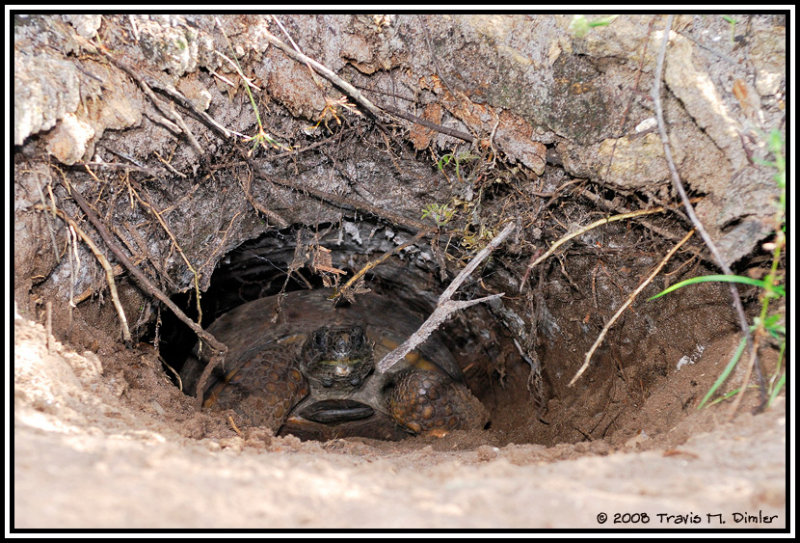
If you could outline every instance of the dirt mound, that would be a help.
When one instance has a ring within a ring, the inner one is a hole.
[[[659,406],[666,405],[662,397],[641,409],[641,432],[622,445],[599,441],[555,445],[518,444],[492,445],[500,436],[454,433],[443,438],[411,438],[397,443],[352,438],[321,443],[250,430],[239,436],[227,425],[191,408],[190,403],[155,367],[153,354],[132,355],[126,351],[78,354],[51,338],[49,350],[44,327],[21,318],[15,319],[14,524],[17,529],[70,528],[352,528],[679,528],[777,528],[785,526],[785,420],[783,400],[758,417],[743,413],[730,423],[716,421],[722,409],[696,412],[668,432],[659,433]],[[122,366],[138,368],[139,379],[131,382],[119,371]]]

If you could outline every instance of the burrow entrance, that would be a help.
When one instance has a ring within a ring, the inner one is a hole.
[[[468,385],[490,412],[492,423],[469,443],[623,443],[642,434],[665,434],[687,418],[729,359],[735,325],[726,288],[709,283],[649,303],[646,298],[679,280],[715,271],[696,238],[683,247],[608,333],[580,379],[569,385],[606,322],[691,226],[677,210],[606,224],[570,241],[538,266],[530,265],[556,241],[590,223],[617,214],[676,203],[653,124],[653,106],[642,91],[653,84],[650,54],[658,47],[650,21],[622,19],[608,28],[612,37],[574,37],[557,18],[431,17],[379,17],[306,15],[286,18],[286,28],[309,54],[329,64],[386,110],[417,113],[384,119],[362,114],[334,84],[318,81],[308,69],[262,39],[264,27],[280,33],[268,18],[223,17],[221,23],[243,52],[242,65],[262,89],[254,107],[224,55],[231,48],[213,17],[141,20],[133,30],[127,17],[99,18],[109,50],[127,52],[110,67],[103,51],[75,57],[74,21],[49,25],[42,19],[21,20],[14,33],[18,49],[60,51],[53,62],[21,59],[18,78],[93,105],[78,115],[60,110],[48,113],[48,120],[71,116],[63,129],[29,125],[15,148],[15,296],[21,311],[43,322],[47,301],[54,304],[53,331],[72,344],[108,353],[107,374],[123,378],[133,401],[146,403],[154,379],[150,369],[129,363],[103,270],[63,219],[68,217],[102,248],[106,247],[72,197],[82,193],[117,244],[153,282],[195,320],[199,292],[204,326],[239,303],[287,291],[320,287],[336,279],[324,266],[352,275],[374,259],[411,241],[421,230],[433,230],[368,271],[363,285],[426,317],[451,279],[510,221],[516,231],[459,289],[460,300],[504,292],[501,302],[460,311],[438,331],[460,364]],[[763,276],[771,258],[757,243],[768,236],[776,190],[771,171],[743,159],[763,151],[723,140],[727,128],[694,116],[720,106],[698,90],[674,95],[694,81],[730,81],[729,66],[723,72],[684,38],[675,59],[696,71],[667,70],[664,110],[683,157],[679,170],[738,273]],[[133,338],[155,345],[166,363],[155,372],[159,380],[179,372],[196,339],[120,268],[117,273],[121,303],[130,317]],[[155,110],[138,74],[157,72],[161,99],[175,100],[189,126],[179,129]],[[767,73],[761,86],[778,85],[762,98],[769,128],[784,126],[780,79]],[[266,120],[275,143],[243,149],[241,139],[220,136],[219,124],[240,134],[257,134]],[[730,29],[721,21],[697,20],[682,28],[704,37],[707,25],[724,37]],[[224,420],[219,427],[187,430],[191,437],[236,435]],[[178,431],[190,411],[187,397],[174,401]],[[752,314],[759,290],[741,288]],[[32,93],[20,107],[36,112],[43,107]],[[748,58],[777,56],[764,44]],[[76,64],[67,86],[60,70]],[[768,32],[752,37],[774,45]],[[723,98],[737,112],[736,97]],[[777,24],[758,19],[767,31]]]
[[[542,177],[512,165],[461,155],[458,178],[400,142],[385,150],[377,133],[350,134],[336,140],[339,158],[311,151],[270,171],[294,174],[292,186],[272,185],[230,154],[212,158],[205,167],[214,173],[188,190],[178,183],[130,184],[126,177],[113,177],[101,188],[76,167],[69,172],[76,186],[118,221],[117,235],[131,234],[127,245],[140,251],[139,261],[161,280],[166,291],[183,291],[172,298],[191,319],[198,319],[197,294],[199,289],[204,328],[241,303],[281,293],[336,285],[391,251],[364,275],[363,287],[391,298],[425,319],[450,281],[505,224],[515,223],[515,233],[487,259],[458,291],[458,300],[505,292],[501,300],[457,312],[438,332],[458,362],[469,387],[490,413],[489,428],[468,435],[464,445],[528,443],[547,445],[582,442],[620,445],[640,435],[665,435],[687,418],[724,367],[734,347],[736,327],[726,287],[711,283],[697,285],[690,296],[669,296],[648,303],[647,298],[679,280],[711,272],[697,240],[685,245],[610,330],[579,380],[569,385],[605,324],[681,236],[684,222],[674,213],[645,221],[610,222],[570,241],[539,265],[530,266],[549,246],[575,228],[609,216],[608,206],[628,210],[658,197],[652,194],[621,193],[568,174],[557,160],[547,165]],[[121,290],[130,313],[137,316],[136,337],[156,347],[165,362],[159,376],[175,381],[197,337],[131,281],[123,279]],[[108,340],[119,336],[116,313],[103,295],[104,278],[99,270],[78,276],[85,286],[73,320],[58,324],[73,341],[95,350],[100,329]],[[67,258],[33,287],[39,300],[62,297],[72,273]],[[238,430],[222,415],[186,430],[181,423],[188,415],[182,410],[175,424],[193,438],[237,436]],[[168,213],[170,233],[181,236],[178,246],[201,262],[202,285],[192,288],[193,278],[172,240],[149,208]],[[276,227],[252,205],[253,194],[276,205],[284,216],[298,218],[290,226]],[[130,387],[149,387],[136,368],[122,368]],[[381,194],[381,205],[353,212],[341,209],[354,202],[373,201]],[[763,265],[766,257],[756,253],[737,270]],[[66,207],[74,209],[65,191],[57,185],[53,193]],[[41,222],[40,247],[50,243],[45,222]],[[354,163],[352,173],[337,167],[346,158]],[[130,209],[132,191],[145,203]],[[303,184],[324,187],[305,195]],[[424,239],[414,239],[422,227],[431,231]],[[82,248],[82,262],[92,262],[92,255]],[[344,201],[335,191],[353,191]],[[749,290],[750,302],[756,301],[757,289]]]
[[[211,279],[209,288],[201,297],[203,324],[206,328],[218,317],[240,305],[255,300],[293,292],[342,287],[347,279],[376,259],[413,240],[413,236],[388,224],[372,221],[345,218],[338,224],[325,223],[312,226],[297,226],[269,233],[244,243],[223,257]],[[470,390],[492,411],[498,410],[496,383],[505,385],[504,364],[520,354],[509,334],[488,307],[475,307],[454,316],[433,334],[434,341],[441,342],[455,359]],[[439,296],[446,285],[439,277],[437,259],[430,248],[410,244],[365,273],[361,281],[351,289],[353,297],[377,295],[391,300],[398,307],[397,315],[413,314],[421,323],[434,309]],[[161,354],[178,375],[184,373],[184,364],[198,341],[193,331],[172,315],[164,315],[158,334]],[[196,318],[197,307],[193,293],[175,296],[176,301]],[[525,409],[532,410],[541,405],[541,398],[531,396]],[[463,289],[467,294],[481,289],[473,279]],[[496,425],[497,416],[492,413],[487,428]],[[493,273],[490,265],[481,275],[489,276]],[[337,305],[349,305],[345,299]],[[302,318],[296,327],[302,330]],[[194,388],[185,393],[194,395]]]
[[[658,250],[641,251],[644,232],[632,227],[617,228],[616,248],[600,248],[597,240],[583,243],[535,274],[526,294],[513,293],[500,303],[481,304],[457,313],[435,333],[454,356],[464,375],[465,383],[489,411],[489,422],[484,431],[458,434],[466,447],[484,444],[535,443],[551,446],[561,443],[596,442],[619,445],[637,437],[646,427],[651,435],[668,432],[688,416],[715,376],[714,370],[698,370],[702,358],[716,369],[730,351],[735,324],[725,316],[726,291],[712,285],[705,286],[702,298],[675,297],[656,304],[639,304],[610,334],[606,344],[599,349],[585,378],[575,388],[567,385],[608,316],[638,280],[634,269],[644,269],[658,258]],[[270,232],[243,243],[222,257],[201,300],[204,327],[240,304],[283,293],[339,286],[368,264],[412,240],[412,235],[390,224],[361,217],[344,217],[340,222],[300,225]],[[438,267],[443,258],[456,261],[452,254],[438,254],[429,246],[411,244],[367,271],[360,288],[389,298],[424,319],[431,313],[448,282]],[[146,340],[155,341],[175,383],[198,338],[172,314],[164,313],[157,327],[153,325]],[[479,297],[509,284],[510,271],[504,267],[509,256],[500,254],[477,272],[460,291],[459,298]],[[193,291],[173,298],[191,317],[197,318],[197,305]],[[674,265],[674,273],[696,274],[699,263],[690,255]],[[533,342],[523,346],[520,337],[536,337]],[[240,431],[231,420],[230,431]]]

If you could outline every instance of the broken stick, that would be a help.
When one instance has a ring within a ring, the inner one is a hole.
[[[688,241],[694,233],[696,229],[692,229],[679,243],[674,246],[654,269],[646,279],[633,291],[613,316],[606,324],[590,349],[586,354],[584,362],[567,386],[570,387],[579,379],[589,366],[591,357],[602,342],[605,336],[609,330],[622,314],[633,302],[640,292],[651,283],[656,276],[682,245]]]
[[[515,223],[510,223],[483,249],[459,273],[441,295],[433,312],[417,331],[398,347],[386,355],[377,365],[377,370],[384,373],[405,357],[408,353],[421,344],[454,312],[476,304],[498,298],[506,293],[501,293],[466,301],[454,301],[450,299],[455,292],[461,285],[488,256],[494,250],[511,234],[515,227]]]
[[[104,269],[113,305],[118,315],[120,323],[123,339],[126,345],[131,345],[132,340],[124,310],[119,300],[113,270],[107,259],[90,237],[82,230],[76,221],[61,209],[54,209],[55,213],[70,226],[71,226],[86,244]],[[73,303],[72,296],[69,303]]]
[[[357,89],[351,84],[341,78],[329,68],[291,47],[283,42],[268,31],[264,29],[263,32],[267,40],[274,46],[280,49],[294,60],[304,63],[312,68],[348,95],[378,119],[384,120],[384,115],[382,111],[370,101]]]

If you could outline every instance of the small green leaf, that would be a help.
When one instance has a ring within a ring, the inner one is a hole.
[[[606,17],[589,23],[589,26],[593,28],[595,27],[606,26],[610,24],[613,20],[617,18],[617,15],[613,15]]]
[[[771,152],[776,155],[782,154],[784,147],[785,143],[782,132],[776,129],[770,132],[768,145]]]
[[[781,328],[785,329],[778,324],[781,318],[781,314],[774,314],[767,316],[764,320],[764,324],[765,328],[770,329],[774,329]]]
[[[726,400],[732,397],[738,393],[740,389],[736,388],[728,392],[722,396],[712,401],[708,404],[709,407],[716,404]]]

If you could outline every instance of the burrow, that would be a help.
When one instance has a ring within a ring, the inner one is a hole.
[[[515,233],[484,262],[457,292],[457,300],[505,292],[503,299],[460,311],[437,331],[461,366],[467,385],[490,412],[490,426],[469,438],[471,444],[604,442],[619,445],[642,433],[665,434],[690,415],[726,361],[737,326],[726,288],[713,284],[698,285],[691,294],[646,300],[669,284],[714,270],[699,240],[687,242],[608,332],[581,377],[570,385],[606,323],[691,226],[678,209],[601,225],[574,239],[535,267],[530,265],[554,243],[581,226],[631,210],[654,208],[676,201],[666,174],[654,182],[625,186],[596,175],[591,141],[610,141],[611,132],[628,133],[652,114],[649,102],[591,94],[583,104],[584,126],[572,119],[556,119],[522,152],[516,123],[544,121],[526,112],[527,100],[510,101],[506,110],[477,99],[454,98],[446,86],[429,78],[404,99],[416,101],[439,129],[424,131],[416,124],[358,115],[334,85],[306,86],[308,70],[272,47],[245,59],[266,90],[259,100],[275,142],[248,146],[223,140],[188,108],[181,110],[192,132],[205,133],[202,153],[157,118],[133,75],[119,68],[109,71],[114,88],[129,88],[141,113],[138,126],[108,131],[85,154],[102,159],[88,169],[82,160],[56,164],[58,128],[32,135],[15,149],[17,218],[15,294],[20,309],[44,321],[48,301],[55,306],[54,332],[72,345],[111,352],[142,348],[121,343],[118,319],[104,273],[92,252],[47,208],[51,200],[108,252],[107,246],[65,189],[82,193],[118,244],[161,291],[204,327],[237,304],[290,291],[339,285],[382,255],[392,254],[369,269],[360,286],[392,298],[425,319],[452,278],[507,224],[514,223]],[[121,267],[115,272],[120,301],[128,317],[133,340],[154,347],[164,364],[152,370],[172,385],[197,337]],[[259,130],[251,101],[243,90],[234,91],[213,71],[224,63],[209,60],[181,80],[183,93],[208,94],[207,112],[244,134]],[[559,84],[566,76],[609,86],[636,72],[634,66],[564,53],[551,68],[560,74],[550,92],[572,92]],[[397,79],[407,86],[411,79],[393,60],[375,73],[380,59],[343,64],[340,72],[377,95],[398,95]],[[147,367],[130,366],[123,356],[107,363],[106,373],[122,372],[132,390],[150,387]],[[734,261],[737,272],[763,268],[768,257],[752,242]],[[394,23],[394,36],[429,52],[421,37],[403,20]],[[630,113],[619,128],[598,124],[603,114],[626,107]],[[666,97],[673,124],[693,122],[678,100]],[[618,160],[630,160],[629,150],[653,135],[652,131],[621,141]],[[714,147],[702,129],[682,127],[696,149]],[[189,26],[223,44],[225,39],[204,18]],[[730,216],[716,234],[734,233],[747,220]],[[98,60],[90,55],[72,60],[94,75]],[[111,18],[107,37],[121,40],[124,25]],[[472,143],[463,141],[463,123],[478,122]],[[287,80],[259,71],[265,62],[272,63]],[[699,185],[691,194],[701,198],[721,188]],[[379,26],[362,30],[375,40],[387,39]],[[751,313],[758,290],[743,290]],[[217,431],[233,436],[236,430],[222,420]],[[501,63],[484,65],[493,74],[509,68]],[[460,131],[461,141],[441,130],[444,126]],[[77,75],[84,88],[97,78]],[[304,47],[312,51],[322,43],[312,38]],[[488,51],[478,48],[467,51],[478,59]],[[731,167],[716,150],[708,156]],[[455,22],[471,44],[464,28],[475,22]],[[191,400],[175,400],[184,409]]]

